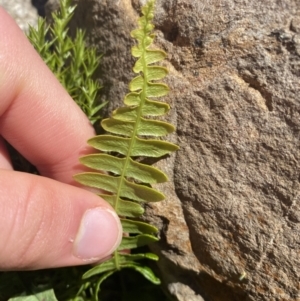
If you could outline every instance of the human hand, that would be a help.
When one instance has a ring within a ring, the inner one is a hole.
[[[105,201],[91,192],[75,187],[71,176],[83,170],[77,158],[91,152],[85,142],[94,135],[93,128],[82,111],[77,106],[49,70],[18,27],[8,14],[0,6],[0,134],[0,210],[0,270],[11,270],[34,269],[86,264],[98,261],[111,254],[121,241],[122,229],[117,215]],[[13,171],[12,165],[2,137],[12,145],[38,169],[41,176]]]

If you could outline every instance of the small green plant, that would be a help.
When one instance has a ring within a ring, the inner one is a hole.
[[[95,47],[87,47],[85,40],[85,31],[78,29],[73,40],[68,34],[68,25],[74,13],[75,6],[71,6],[71,0],[60,0],[60,10],[52,14],[53,21],[52,25],[47,25],[46,20],[39,17],[37,29],[30,27],[28,38],[34,47],[48,66],[78,105],[83,111],[93,124],[102,118],[98,111],[107,103],[98,103],[98,93],[101,87],[99,83],[92,79],[95,72],[99,65],[101,56],[97,55]]]
[[[80,158],[81,163],[93,170],[73,176],[83,185],[99,188],[102,192],[100,196],[110,203],[120,217],[125,234],[119,247],[109,260],[93,267],[86,266],[27,272],[12,272],[0,274],[0,300],[21,301],[29,300],[67,301],[141,300],[167,300],[160,290],[153,289],[153,285],[136,278],[128,268],[141,274],[153,284],[159,284],[160,281],[145,263],[144,259],[157,260],[156,254],[141,252],[138,247],[157,241],[157,229],[153,226],[138,220],[144,211],[142,204],[146,202],[155,202],[164,200],[164,195],[150,185],[167,181],[167,176],[160,170],[144,163],[146,158],[159,158],[177,150],[177,146],[161,139],[175,130],[171,124],[160,120],[170,109],[168,104],[158,101],[158,97],[165,96],[169,91],[168,85],[158,82],[168,74],[168,70],[159,64],[166,56],[165,52],[152,47],[154,38],[152,22],[155,0],[150,0],[142,9],[142,16],[138,22],[139,27],[130,34],[138,41],[132,49],[132,55],[137,58],[133,70],[137,75],[129,84],[129,91],[124,100],[125,106],[116,109],[110,118],[102,120],[101,125],[107,133],[90,139],[87,143],[102,152]],[[37,29],[30,28],[29,39],[41,56],[69,93],[93,123],[101,119],[99,111],[105,104],[98,104],[96,96],[101,86],[91,78],[99,64],[100,56],[96,54],[95,48],[86,47],[84,31],[77,30],[74,40],[68,34],[68,24],[76,8],[71,6],[71,0],[60,0],[61,9],[53,14],[53,23],[48,26],[43,18],[39,20]],[[122,295],[116,295],[116,286],[123,287]],[[115,274],[118,270],[123,281],[116,280]],[[134,289],[128,290],[130,284]],[[105,295],[106,290],[111,291]]]

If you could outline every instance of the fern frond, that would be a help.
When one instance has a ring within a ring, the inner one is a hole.
[[[155,254],[125,254],[121,251],[131,249],[157,241],[156,235],[157,229],[153,226],[129,218],[138,217],[144,212],[140,203],[161,201],[165,198],[163,194],[151,186],[152,184],[166,182],[168,177],[159,169],[137,161],[137,157],[151,157],[158,158],[177,150],[179,146],[160,139],[175,130],[174,125],[153,118],[165,115],[170,109],[168,104],[158,101],[158,97],[165,96],[169,91],[168,85],[156,81],[163,79],[168,73],[167,69],[153,63],[158,63],[166,57],[166,53],[161,50],[150,48],[154,38],[152,20],[155,0],[150,0],[142,9],[143,16],[138,20],[139,28],[131,32],[132,37],[137,40],[137,45],[132,48],[132,55],[137,58],[133,71],[138,74],[129,84],[130,93],[125,96],[124,102],[125,106],[115,110],[110,118],[102,120],[101,124],[107,134],[94,137],[87,143],[103,153],[85,156],[80,159],[81,163],[95,171],[75,175],[75,179],[83,185],[96,188],[103,192],[99,195],[110,203],[120,217],[124,232],[129,234],[123,237],[121,244],[111,259],[93,268],[84,274],[84,279],[104,273],[108,273],[123,268],[132,268],[140,272],[154,283],[159,283],[153,272],[139,264],[138,260],[146,258],[157,260]]]

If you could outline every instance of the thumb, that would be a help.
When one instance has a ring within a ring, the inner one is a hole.
[[[85,264],[96,262],[110,255],[120,243],[122,235],[122,228],[117,215],[105,201],[91,192],[39,176],[7,170],[0,170],[0,210],[1,214],[0,223],[0,270],[11,270],[36,269]]]

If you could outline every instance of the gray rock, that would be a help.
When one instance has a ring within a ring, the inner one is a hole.
[[[38,15],[37,11],[32,5],[30,0],[0,0],[0,6],[1,6],[12,16],[23,31],[27,32],[29,28],[29,24],[33,26],[37,24]]]
[[[146,219],[157,225],[160,230],[161,241],[151,247],[162,257],[159,264],[161,276],[170,293],[179,300],[246,301],[300,301],[300,171],[299,137],[300,133],[300,29],[299,24],[300,0],[279,1],[275,0],[256,1],[212,0],[157,0],[155,23],[157,36],[156,44],[167,51],[169,55],[166,64],[170,71],[167,81],[173,92],[164,100],[172,105],[172,111],[167,118],[177,126],[177,133],[169,138],[182,147],[176,154],[159,162],[158,166],[170,175],[170,182],[159,187],[168,196],[165,202],[147,206]],[[135,24],[142,1],[134,0],[77,0],[78,6],[73,25],[86,28],[91,40],[103,54],[101,76],[104,86],[104,98],[111,100],[109,110],[121,105],[130,79],[133,75],[130,70],[133,63],[129,50],[133,42],[128,34]]]

